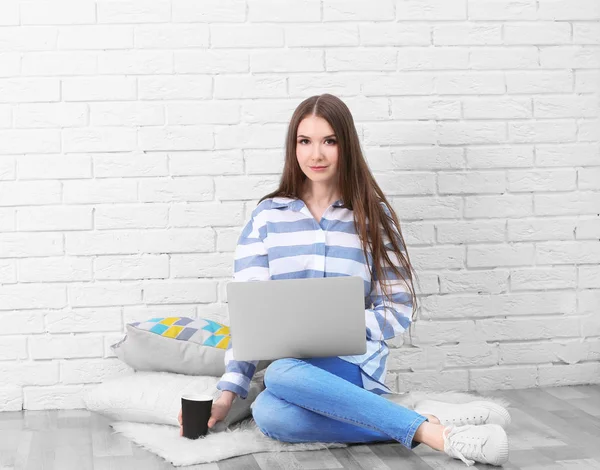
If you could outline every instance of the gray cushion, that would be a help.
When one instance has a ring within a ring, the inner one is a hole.
[[[136,370],[143,371],[161,371],[192,375],[222,376],[225,371],[224,360],[225,350],[196,343],[162,336],[148,331],[142,330],[128,324],[126,328],[127,332],[126,336],[122,341],[111,346],[114,352],[118,358]]]
[[[193,319],[185,317],[168,317],[164,318],[152,318],[142,322],[127,323],[125,338],[110,346],[117,357],[136,371],[170,372],[179,374],[220,377],[225,373],[224,356],[231,337],[229,326],[207,319]],[[260,361],[257,367],[257,372],[266,368],[273,361]]]

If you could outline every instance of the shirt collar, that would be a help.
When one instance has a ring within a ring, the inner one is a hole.
[[[278,197],[274,197],[272,200],[272,208],[281,208],[286,207],[292,210],[296,211],[300,211],[305,205],[304,201],[298,198]],[[332,203],[332,207],[339,207],[343,206],[343,199],[339,199]]]

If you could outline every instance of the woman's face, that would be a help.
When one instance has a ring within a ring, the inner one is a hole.
[[[321,117],[313,116],[309,116],[302,120],[298,127],[296,143],[296,153],[298,162],[303,172],[311,181],[322,183],[335,184],[336,181],[335,176],[337,172],[338,154],[338,142],[333,130],[327,121]]]

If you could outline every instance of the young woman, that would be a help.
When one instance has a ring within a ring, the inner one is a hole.
[[[414,411],[393,403],[380,395],[392,392],[385,384],[388,349],[385,341],[403,333],[412,324],[416,301],[411,266],[397,216],[373,177],[363,156],[351,112],[339,98],[329,94],[307,98],[295,110],[288,129],[284,170],[278,190],[262,198],[242,232],[235,253],[234,280],[241,281],[340,276],[361,276],[364,280],[367,351],[365,355],[306,359],[287,358],[274,361],[266,370],[264,380],[266,388],[255,400],[252,413],[257,425],[266,436],[286,442],[306,442],[310,441],[360,443],[396,440],[411,450],[422,443],[462,460],[469,466],[477,462],[500,465],[508,460],[508,441],[503,427],[510,423],[508,411],[492,402],[479,401],[461,405],[453,405],[429,400],[418,403]],[[225,355],[226,371],[217,387],[223,394],[214,402],[209,427],[226,417],[236,396],[245,399],[258,362],[235,361],[231,341]]]

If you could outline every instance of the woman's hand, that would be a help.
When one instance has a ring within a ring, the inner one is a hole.
[[[217,400],[213,401],[213,403],[211,411],[211,415],[208,422],[208,427],[211,428],[218,422],[224,420],[228,414],[233,404],[236,394],[232,392],[228,391],[223,391],[221,396]],[[181,409],[178,416],[178,420],[180,424],[180,436],[184,435],[183,434],[182,415]]]

